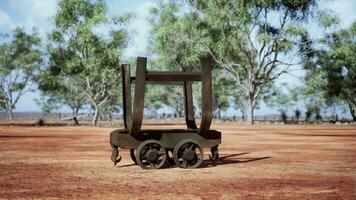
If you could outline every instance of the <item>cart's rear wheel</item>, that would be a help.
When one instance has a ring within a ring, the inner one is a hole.
[[[137,163],[141,166],[139,167],[146,169],[158,169],[164,166],[165,163],[167,158],[167,153],[165,148],[159,141],[155,140],[147,140],[143,142],[137,147],[136,155],[135,155]]]
[[[132,160],[135,164],[136,166],[138,164],[135,156],[135,149],[130,149],[130,156]]]
[[[203,161],[203,150],[199,144],[195,141],[191,139],[186,139],[179,142],[174,149],[173,155],[174,159],[175,162],[178,167],[185,168],[196,168],[200,166]]]

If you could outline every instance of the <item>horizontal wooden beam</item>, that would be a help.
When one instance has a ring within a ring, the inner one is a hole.
[[[201,81],[201,78],[202,76],[200,72],[188,72],[176,71],[162,72],[158,71],[154,72],[152,71],[146,73],[146,81],[150,82],[148,83],[157,82],[162,82],[162,84],[168,84],[165,82],[174,82],[193,81]],[[135,77],[131,77],[131,82],[135,81],[136,78]]]

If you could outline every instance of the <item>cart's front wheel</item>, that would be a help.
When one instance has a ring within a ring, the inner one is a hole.
[[[164,166],[165,163],[167,158],[167,153],[165,148],[159,141],[155,140],[146,140],[139,145],[136,151],[136,155],[135,155],[137,163],[141,166],[139,167],[146,169],[158,169]]]
[[[177,166],[183,168],[196,168],[200,166],[203,161],[203,151],[201,147],[196,141],[190,139],[186,139],[181,141],[175,146],[173,154],[174,160]]]

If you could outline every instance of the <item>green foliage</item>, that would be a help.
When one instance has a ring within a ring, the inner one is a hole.
[[[299,123],[299,119],[301,115],[301,111],[297,108],[294,112],[296,119],[297,125]]]
[[[17,28],[12,32],[12,37],[9,42],[0,45],[0,106],[6,108],[9,114],[9,118],[12,119],[12,109],[15,108],[16,104],[23,94],[32,90],[31,84],[42,63],[42,54],[40,50],[41,41],[35,31],[31,34],[27,34],[22,28]]]
[[[200,51],[198,45],[199,39],[195,29],[196,23],[196,15],[191,15],[179,16],[180,7],[175,3],[169,3],[167,4],[162,4],[160,8],[152,10],[152,18],[151,20],[154,26],[152,33],[153,47],[153,52],[160,55],[159,60],[160,66],[162,66],[166,69],[175,70],[190,70],[199,68],[200,57],[204,55],[204,53]]]
[[[228,74],[221,74],[221,69],[214,69],[212,74],[213,82],[213,110],[215,111],[218,118],[221,118],[221,111],[225,111],[229,108],[232,94],[234,94],[235,82]]]
[[[106,10],[106,6],[104,1],[74,0],[61,0],[58,4],[58,10],[55,19],[55,27],[50,36],[50,43],[48,50],[50,57],[49,66],[43,77],[51,77],[54,79],[48,80],[42,80],[41,89],[56,97],[64,100],[70,107],[80,108],[83,104],[88,103],[94,108],[94,115],[92,125],[96,125],[101,108],[110,103],[117,104],[117,96],[119,89],[118,85],[119,81],[119,63],[122,50],[127,44],[127,32],[123,26],[130,17],[126,15],[123,17],[115,17],[110,20],[107,15]],[[102,26],[112,27],[106,33],[100,34],[96,28]]]
[[[325,28],[332,28],[340,24],[341,20],[335,13],[328,11],[322,11],[318,12],[318,21],[319,25]]]
[[[327,15],[325,12],[321,17],[321,23],[325,28],[325,39],[321,39],[322,47],[316,51],[315,55],[305,67],[306,69],[310,70],[309,78],[311,79],[309,86],[312,90],[317,90],[321,91],[326,99],[327,103],[335,100],[336,99],[341,99],[349,105],[351,116],[352,114],[354,120],[356,120],[356,61],[354,54],[356,47],[356,23],[353,23],[349,29],[327,32],[331,25],[335,25],[338,22],[333,14]]]
[[[276,86],[272,87],[268,95],[265,96],[264,101],[269,107],[275,107],[279,110],[287,111],[288,109],[293,103],[291,96],[292,95],[288,92],[290,91],[287,85],[282,85],[280,86]]]
[[[57,99],[53,98],[46,98],[42,97],[39,99],[35,99],[36,104],[41,107],[41,111],[44,116],[54,113],[56,111],[61,108],[60,102]]]
[[[280,115],[282,120],[284,124],[287,124],[287,120],[288,118],[287,114],[285,110],[280,110],[281,114]]]
[[[309,50],[308,34],[303,25],[315,8],[316,2],[303,0],[293,1],[252,1],[234,0],[222,1],[205,0],[201,1],[189,1],[177,3],[168,3],[160,5],[160,9],[154,9],[153,13],[156,17],[154,22],[155,28],[153,34],[155,52],[159,54],[161,59],[165,59],[167,64],[173,65],[179,69],[191,68],[203,56],[211,56],[221,68],[223,73],[229,73],[234,80],[235,91],[239,91],[242,97],[234,99],[241,105],[240,100],[247,100],[249,109],[248,115],[251,123],[254,109],[266,90],[281,74],[288,72],[289,67],[298,63],[292,63],[284,59],[294,52],[297,47],[300,51],[297,57],[303,59]],[[279,24],[272,18],[279,18]]]

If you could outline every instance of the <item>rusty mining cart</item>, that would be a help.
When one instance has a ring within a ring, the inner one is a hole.
[[[174,163],[179,167],[184,168],[196,168],[200,166],[203,161],[203,148],[210,148],[211,152],[210,159],[214,164],[218,157],[218,146],[221,142],[221,133],[215,130],[210,130],[212,118],[212,84],[211,75],[212,63],[210,59],[201,59],[201,72],[174,71],[164,72],[151,72],[146,70],[147,58],[143,57],[138,57],[135,77],[130,77],[130,66],[126,64],[122,65],[122,79],[123,109],[125,129],[116,130],[110,133],[110,142],[112,149],[112,154],[111,159],[115,166],[121,159],[119,153],[119,149],[130,149],[131,160],[145,169],[158,169],[164,166],[167,161],[173,162],[168,153],[172,151]],[[185,118],[187,129],[173,129],[163,130],[141,129],[143,117],[145,89],[146,84],[182,85],[184,90]],[[192,81],[202,81],[202,114],[199,129],[195,122],[193,108]],[[134,84],[134,89],[133,110],[131,102],[131,84]]]

